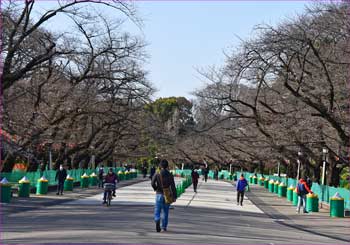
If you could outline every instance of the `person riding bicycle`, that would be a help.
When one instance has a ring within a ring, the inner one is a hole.
[[[115,184],[119,182],[119,179],[117,175],[113,172],[113,168],[110,168],[106,176],[105,177],[104,184],[109,183],[107,184],[112,184],[117,185]],[[104,193],[103,200],[103,204],[104,204],[108,203],[106,202],[107,192],[109,191],[105,190]],[[116,196],[115,191],[115,187],[113,191],[113,195],[114,197]]]

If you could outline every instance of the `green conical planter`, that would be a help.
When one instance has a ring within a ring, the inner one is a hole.
[[[90,176],[90,185],[93,186],[97,186],[98,181],[97,176]]]
[[[118,177],[120,181],[121,181],[125,180],[125,176],[122,172],[118,172]]]
[[[47,180],[45,181],[38,180],[36,194],[39,195],[46,195],[48,191],[48,182]]]
[[[287,187],[284,185],[279,185],[278,188],[278,196],[281,197],[286,197],[287,191]]]
[[[258,180],[256,176],[254,176],[253,179],[253,184],[258,184]]]
[[[253,176],[249,176],[249,183],[252,184],[253,182]]]
[[[264,182],[264,188],[268,189],[269,181],[269,179],[265,179]]]
[[[293,202],[293,192],[294,188],[288,188],[287,191],[287,200],[291,202]]]
[[[294,206],[297,206],[298,204],[298,195],[295,189],[293,192],[293,201],[292,201]]]
[[[264,180],[266,179],[262,178],[259,178],[258,181],[258,185],[260,186],[264,186]]]
[[[9,184],[0,184],[1,188],[1,199],[0,201],[3,203],[10,203],[11,199],[11,185]]]
[[[68,178],[70,179],[66,179],[64,183],[64,191],[73,191],[73,185],[74,179],[72,178]]]
[[[30,182],[20,182],[18,188],[18,196],[21,197],[30,197]]]
[[[268,188],[269,192],[273,193],[274,191],[274,182],[272,181],[271,180],[268,184]]]
[[[333,217],[344,217],[344,199],[342,198],[331,198],[330,201],[330,216]]]
[[[313,194],[308,194],[306,200],[306,210],[309,212],[317,212],[319,211],[318,204],[318,196]]]
[[[278,187],[280,183],[278,181],[274,183],[274,191],[273,192],[277,194],[278,194]]]
[[[81,179],[81,188],[88,188],[89,186],[89,177],[88,176],[86,177],[82,176]]]
[[[233,180],[236,181],[237,181],[237,175],[235,173],[233,176]]]

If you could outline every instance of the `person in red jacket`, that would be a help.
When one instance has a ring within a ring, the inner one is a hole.
[[[313,193],[310,189],[310,188],[307,183],[306,178],[304,178],[304,177],[300,179],[297,185],[298,201],[297,209],[297,213],[300,213],[300,209],[302,205],[303,207],[303,213],[308,213],[306,210],[306,195],[309,193]]]

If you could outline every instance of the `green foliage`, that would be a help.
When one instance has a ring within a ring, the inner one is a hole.
[[[345,188],[350,189],[350,167],[345,167],[347,168],[344,168],[341,174],[340,187],[341,187]]]
[[[177,108],[178,109],[180,113],[180,117],[181,117],[186,114],[191,114],[192,104],[192,103],[185,98],[183,97],[169,97],[167,98],[160,98],[153,102],[145,106],[145,109],[161,119],[161,121],[165,122],[169,120],[173,115],[173,114]]]

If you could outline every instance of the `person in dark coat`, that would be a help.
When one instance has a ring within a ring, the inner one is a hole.
[[[151,185],[156,192],[156,196],[154,214],[154,219],[156,223],[156,231],[159,232],[161,231],[160,223],[161,217],[161,211],[163,211],[162,227],[163,231],[167,231],[168,219],[170,204],[165,203],[165,200],[163,191],[163,187],[166,188],[170,187],[175,201],[177,197],[175,183],[173,175],[168,171],[168,161],[164,159],[161,161],[160,166],[161,168],[160,173],[155,174],[152,179]]]
[[[217,167],[214,172],[214,179],[217,180],[218,180],[219,176],[219,171]]]
[[[147,162],[148,161],[144,160],[142,167],[143,178],[146,178],[148,170],[147,166]]]
[[[199,175],[197,171],[197,169],[193,169],[191,174],[193,187],[194,188],[194,192],[197,192],[197,188],[198,184]]]
[[[63,195],[64,183],[65,180],[67,176],[67,172],[66,169],[64,169],[63,165],[60,165],[60,166],[56,173],[55,181],[59,180],[58,181],[57,191],[56,195],[60,195],[59,194]]]
[[[99,167],[98,176],[98,188],[103,188],[103,184],[104,172],[104,165],[101,165],[100,169]]]
[[[150,170],[150,179],[152,180],[153,177],[156,171],[156,170],[155,166],[152,166]]]
[[[241,174],[240,178],[237,183],[236,187],[237,193],[237,205],[239,205],[243,206],[243,201],[244,197],[245,189],[248,185],[248,183],[246,179],[245,179],[243,174]]]
[[[204,169],[204,179],[206,183],[207,181],[209,172],[209,168],[207,165]]]

